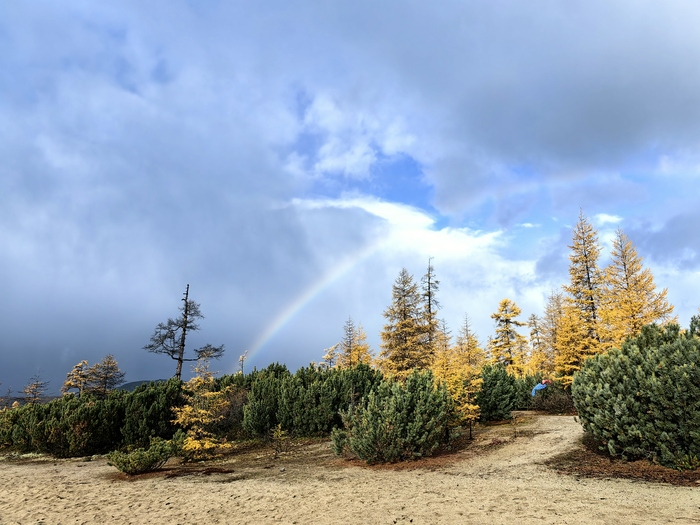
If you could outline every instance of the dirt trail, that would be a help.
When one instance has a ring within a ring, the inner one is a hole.
[[[379,524],[407,523],[420,524],[619,524],[700,523],[700,487],[682,487],[624,480],[589,479],[559,474],[544,464],[549,458],[578,446],[582,428],[570,417],[537,416],[518,428],[518,438],[508,424],[481,434],[482,452],[466,451],[442,464],[438,462],[424,469],[419,462],[407,469],[368,468],[333,458],[326,443],[309,447],[313,454],[295,458],[283,456],[276,460],[260,455],[247,461],[242,457],[220,465],[220,473],[167,477],[165,473],[126,482],[103,459],[30,462],[0,462],[0,525],[45,523],[56,524],[94,523],[157,524],[196,523]]]

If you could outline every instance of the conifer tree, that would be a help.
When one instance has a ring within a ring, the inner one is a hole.
[[[143,347],[146,351],[167,355],[177,362],[175,377],[181,379],[183,363],[187,361],[198,361],[202,359],[218,359],[224,354],[224,345],[216,347],[209,344],[194,350],[195,358],[185,358],[186,337],[189,332],[200,330],[196,321],[204,317],[201,312],[199,303],[189,299],[189,283],[182,299],[183,305],[180,309],[181,314],[177,319],[169,318],[166,323],[159,323],[156,327],[148,345]]]
[[[423,342],[425,333],[422,322],[421,299],[417,285],[407,270],[403,268],[392,286],[392,303],[383,314],[387,321],[381,334],[381,351],[379,357],[379,366],[383,373],[393,375],[400,379],[405,379],[414,368],[427,368],[431,361],[430,356],[426,354]]]
[[[44,397],[48,387],[49,382],[42,380],[39,373],[37,373],[32,377],[27,385],[26,384],[22,391],[26,403],[32,405],[39,403],[42,398]]]
[[[82,394],[89,381],[89,366],[87,360],[83,360],[75,365],[71,371],[67,375],[66,379],[60,391],[64,394],[68,393],[73,389],[77,390],[78,397]]]
[[[77,395],[90,394],[100,397],[105,397],[107,393],[123,383],[125,375],[119,368],[118,364],[113,355],[109,354],[99,362],[92,366],[88,366],[88,361],[84,360],[75,365],[67,377],[61,389],[63,395],[73,390],[77,390]]]
[[[599,269],[598,262],[601,249],[596,231],[582,212],[573,231],[569,268],[570,284],[562,286],[565,292],[563,315],[558,329],[555,362],[555,370],[565,385],[570,385],[574,374],[586,359],[600,352],[603,348],[601,344],[601,330],[603,326],[601,319],[601,304],[605,283],[605,273]]]
[[[328,348],[324,349],[323,361],[319,364],[328,368],[333,368],[336,366],[338,358],[338,348],[340,345],[340,343],[336,343],[336,344]]]
[[[440,281],[436,280],[434,269],[431,263],[433,257],[429,258],[428,267],[426,273],[421,280],[421,290],[423,313],[423,322],[425,333],[425,339],[426,353],[432,355],[434,351],[434,345],[439,329],[439,321],[437,317],[437,313],[441,305],[437,299],[436,293],[439,289]]]
[[[357,365],[361,363],[369,364],[372,362],[373,356],[369,345],[366,340],[366,334],[361,324],[356,326],[350,316],[344,326],[344,333],[339,346],[339,354],[337,360],[337,366],[340,368],[349,368]]]
[[[232,387],[227,387],[223,390],[215,390],[214,374],[210,370],[208,359],[204,358],[198,361],[194,369],[195,376],[186,383],[185,402],[183,406],[173,408],[174,417],[173,422],[186,430],[186,436],[183,441],[181,452],[186,460],[199,460],[214,454],[226,451],[231,445],[220,439],[215,435],[214,428],[218,422],[224,419],[230,405],[229,397]]]
[[[548,363],[549,357],[545,350],[545,344],[541,319],[535,314],[531,314],[527,322],[528,327],[530,330],[529,340],[530,344],[529,355],[525,368],[525,374],[534,374],[538,372],[549,373],[551,368]]]
[[[468,314],[465,314],[465,317],[456,340],[456,347],[458,352],[462,357],[462,361],[475,370],[480,369],[484,364],[486,360],[486,355],[484,350],[480,344],[477,336],[472,329]]]
[[[506,298],[500,302],[498,311],[491,315],[495,322],[496,327],[495,332],[495,337],[490,340],[490,349],[492,362],[502,364],[512,373],[516,375],[522,375],[524,368],[524,355],[522,355],[527,339],[517,332],[517,328],[526,324],[516,319],[521,314],[521,310],[514,301]]]
[[[667,288],[657,292],[652,272],[642,264],[643,258],[639,256],[635,247],[622,230],[618,229],[614,238],[610,264],[606,269],[606,277],[601,312],[605,333],[604,344],[606,348],[618,348],[627,337],[634,337],[640,333],[642,326],[660,321],[668,321],[674,307],[667,302]]]
[[[554,373],[554,361],[558,346],[558,337],[564,314],[564,294],[559,291],[553,290],[548,297],[543,316],[541,320],[541,334],[542,348],[546,356],[545,367],[543,371],[549,374]]]
[[[109,391],[113,390],[124,382],[125,373],[119,369],[118,364],[113,355],[108,354],[99,362],[88,369],[88,380],[87,385],[83,388],[87,392],[93,394],[99,397],[105,397]]]
[[[598,261],[601,249],[598,239],[597,232],[581,212],[573,233],[569,266],[570,284],[563,287],[567,295],[566,300],[576,311],[583,327],[587,338],[592,340],[585,345],[595,351],[600,342],[599,329],[599,322],[601,297],[604,287],[604,273],[598,268]]]

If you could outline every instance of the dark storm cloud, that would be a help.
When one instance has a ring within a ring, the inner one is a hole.
[[[420,2],[268,3],[126,1],[111,5],[77,0],[66,2],[6,2],[0,5],[0,266],[4,297],[0,314],[7,326],[0,335],[1,381],[18,389],[38,369],[50,376],[56,390],[74,362],[114,353],[131,380],[168,375],[172,364],[141,351],[156,324],[175,314],[187,282],[207,317],[199,341],[227,345],[232,363],[277,313],[336,261],[379,236],[377,219],[346,210],[303,211],[287,204],[320,188],[393,187],[366,180],[393,175],[374,168],[379,159],[407,158],[441,213],[471,221],[480,229],[560,215],[573,222],[580,206],[588,213],[620,213],[633,225],[653,215],[653,233],[634,232],[655,259],[695,266],[697,249],[686,225],[698,220],[690,211],[681,217],[670,193],[656,203],[660,184],[688,194],[694,187],[692,175],[678,181],[674,170],[693,173],[700,128],[700,37],[695,27],[699,8],[687,3],[615,2],[532,3],[448,2],[438,9]],[[545,279],[562,270],[562,240],[543,248],[536,273]],[[330,326],[295,329],[314,333],[313,347],[332,337]],[[324,311],[348,310],[343,298],[330,295],[321,302]],[[660,161],[675,167],[659,182]],[[353,310],[362,308],[362,295],[352,298]]]
[[[696,206],[694,210],[676,214],[660,227],[656,228],[649,224],[644,227],[632,228],[625,232],[634,242],[641,254],[650,260],[671,265],[681,270],[692,270],[697,271],[700,266],[700,236],[698,236],[698,228],[700,224],[700,212]]]

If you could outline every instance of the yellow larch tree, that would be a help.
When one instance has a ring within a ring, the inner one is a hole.
[[[355,366],[362,363],[369,364],[373,362],[373,355],[370,346],[366,341],[367,336],[361,324],[356,325],[350,316],[344,326],[344,334],[339,344],[337,360],[336,366],[340,368],[347,368]]]
[[[406,378],[414,368],[425,369],[431,365],[432,357],[425,349],[425,332],[422,321],[421,300],[417,285],[407,270],[403,268],[394,283],[392,289],[392,303],[383,314],[387,321],[381,334],[381,350],[377,363],[382,372],[402,380]]]
[[[181,407],[173,407],[174,423],[183,427],[186,431],[186,436],[182,445],[182,453],[184,458],[188,460],[196,460],[205,458],[229,449],[231,445],[222,440],[218,439],[212,430],[213,426],[224,418],[230,404],[229,399],[231,387],[218,391],[214,390],[214,374],[210,371],[208,359],[201,359],[194,368],[195,376],[185,384],[184,395],[186,403]]]
[[[531,314],[527,322],[528,328],[530,329],[529,342],[530,345],[528,358],[525,365],[525,374],[534,374],[541,372],[548,375],[553,369],[553,362],[550,362],[549,356],[545,350],[545,343],[541,319],[535,314]]]
[[[422,322],[424,333],[424,337],[423,342],[425,346],[425,353],[432,357],[435,351],[435,345],[440,323],[437,316],[439,310],[441,306],[437,298],[437,293],[439,290],[440,281],[436,279],[434,267],[432,265],[430,256],[426,273],[422,278],[421,282]]]
[[[564,313],[558,330],[557,353],[555,360],[555,370],[566,386],[573,381],[573,372],[578,370],[585,359],[602,351],[600,330],[602,326],[600,314],[602,296],[605,284],[605,275],[598,265],[601,248],[598,239],[597,232],[582,212],[573,231],[569,268],[570,284],[562,286],[566,294],[564,298]]]
[[[521,314],[521,310],[514,301],[505,298],[500,303],[497,311],[490,316],[495,322],[495,336],[489,342],[489,349],[493,363],[502,363],[512,375],[519,376],[523,375],[526,356],[524,352],[527,345],[527,340],[524,336],[517,332],[517,328],[526,324],[516,319]]]
[[[465,322],[461,328],[455,346],[450,345],[450,335],[443,320],[440,325],[435,337],[435,357],[431,368],[436,378],[444,381],[453,400],[457,416],[460,424],[472,424],[479,416],[479,408],[475,401],[476,394],[481,386],[480,372],[485,360],[485,354],[470,326],[468,316],[465,316]]]
[[[608,348],[618,348],[626,338],[638,335],[645,324],[670,321],[674,307],[667,301],[667,288],[657,292],[652,272],[643,266],[643,260],[630,240],[621,229],[617,229],[613,244],[610,264],[606,269],[606,276],[601,309],[601,316],[603,327],[603,347]]]
[[[548,374],[554,373],[555,367],[554,363],[555,357],[558,351],[558,338],[564,312],[564,294],[559,291],[553,290],[547,298],[545,310],[540,322],[542,349],[546,356],[545,367],[544,371]]]

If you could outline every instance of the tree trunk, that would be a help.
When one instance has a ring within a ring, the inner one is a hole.
[[[189,284],[187,284],[183,300],[184,302],[181,337],[178,351],[177,362],[176,378],[181,381],[182,365],[183,367],[186,336],[188,321],[188,317],[189,303],[188,298],[189,288]]]

